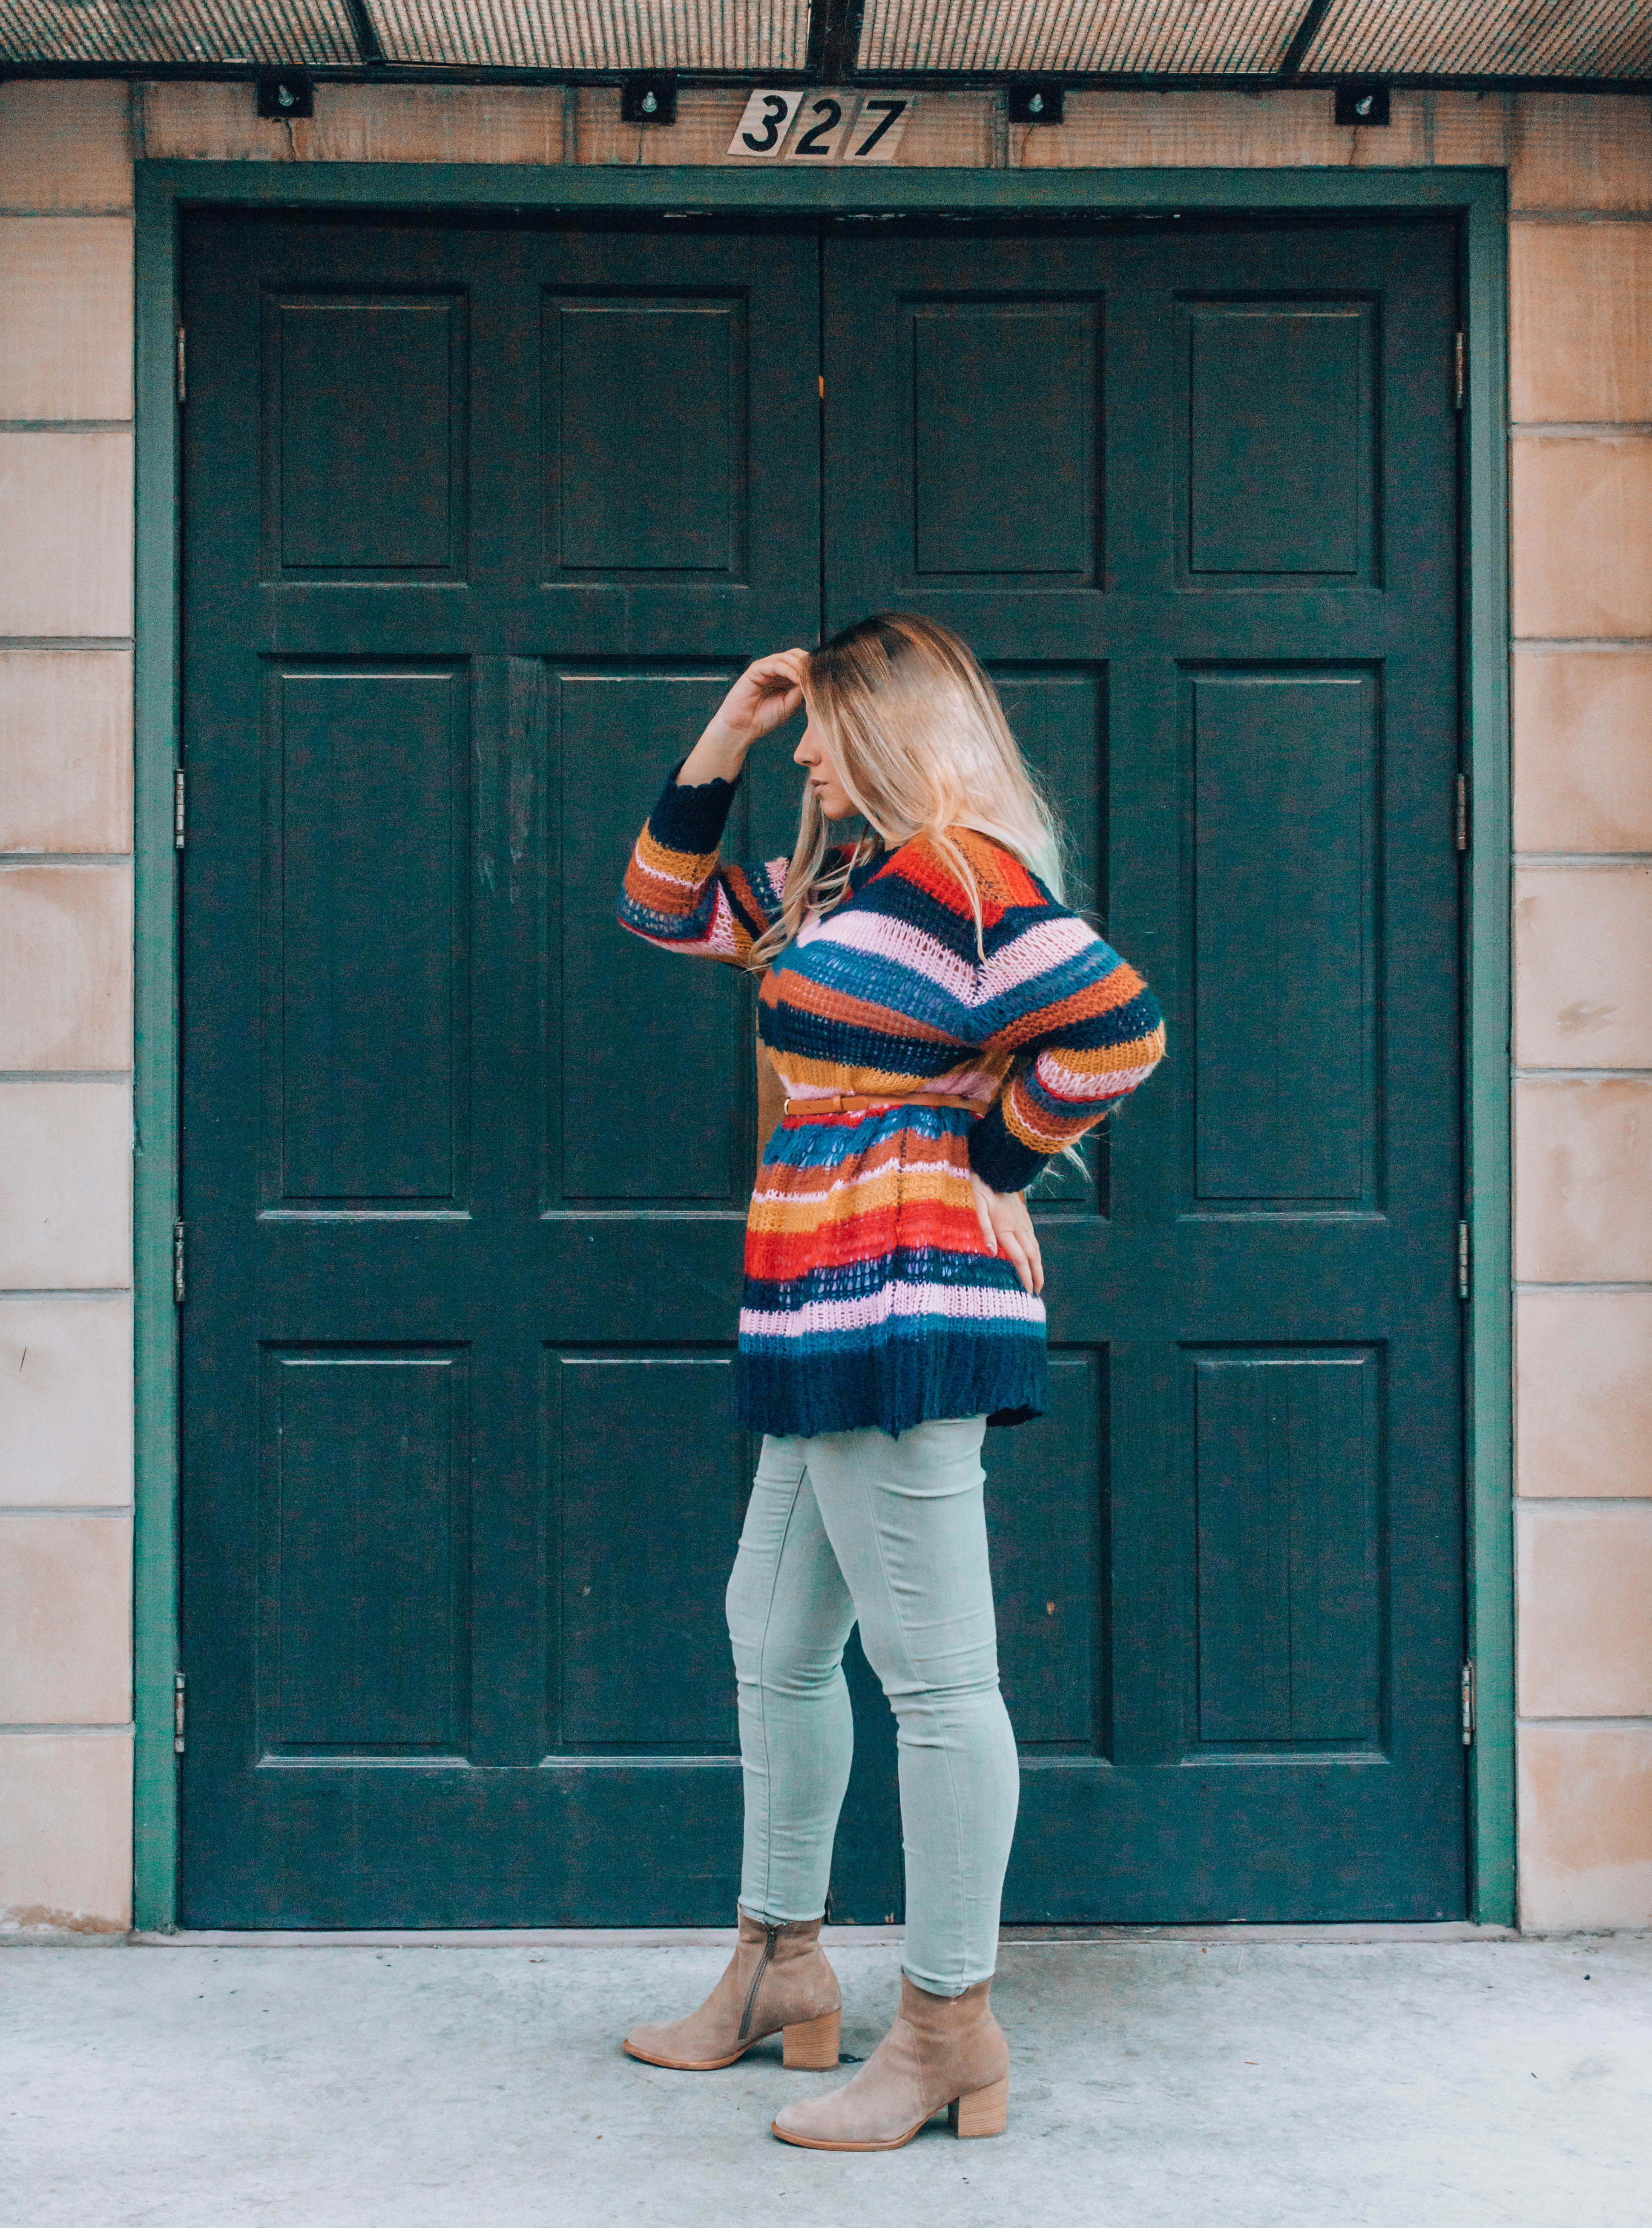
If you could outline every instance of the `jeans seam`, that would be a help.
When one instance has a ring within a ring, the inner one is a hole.
[[[760,1725],[763,1751],[764,1826],[763,1834],[764,1869],[762,1917],[769,1917],[769,1905],[772,1891],[773,1828],[773,1781],[767,1707],[766,1664],[768,1646],[772,1628],[774,1604],[785,1554],[799,1501],[808,1475],[805,1463],[794,1482],[771,1573],[771,1580],[764,1610],[756,1663]]]
[[[867,1502],[870,1525],[897,1630],[907,1652],[908,1670],[916,1674],[915,1658],[884,1553],[884,1546],[865,1474],[864,1443],[857,1438],[852,1452]],[[943,1746],[953,1809],[958,1887],[958,1935],[962,1957],[967,1962],[968,1914],[969,1898],[965,1890],[962,1807],[958,1790],[951,1748]]]

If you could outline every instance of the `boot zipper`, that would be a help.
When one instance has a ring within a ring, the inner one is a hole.
[[[765,1946],[749,1988],[737,2036],[737,2040],[743,2041],[747,2037],[753,2016],[756,2001],[762,1977],[775,1954],[779,1936],[782,1929],[781,1924],[764,1924]]]

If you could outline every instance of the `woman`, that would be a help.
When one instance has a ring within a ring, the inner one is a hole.
[[[749,1213],[738,1377],[741,1420],[766,1437],[726,1603],[738,1682],[745,1820],[737,1951],[709,1999],[685,2020],[637,2028],[624,2046],[634,2058],[686,2071],[725,2066],[779,2030],[788,2065],[836,2065],[841,1994],[819,1941],[853,1731],[840,1656],[853,1623],[897,1717],[907,1906],[901,2014],[875,2054],[842,2090],[783,2110],[772,2131],[806,2148],[894,2149],[945,2105],[960,2135],[998,2134],[1006,2123],[1008,2049],[987,2003],[1019,1783],[1015,1744],[999,1690],[979,1459],[985,1427],[1040,1413],[1047,1382],[1042,1261],[1023,1191],[1042,1169],[1145,1077],[1163,1051],[1159,1008],[1139,976],[1060,900],[1059,838],[985,675],[960,638],[925,618],[887,615],[750,665],[665,789],[633,853],[620,910],[623,925],[664,948],[762,971],[759,1030],[789,1097],[767,1149]],[[795,757],[809,776],[794,857],[743,868],[721,865],[717,848],[747,752],[807,703],[809,719]],[[854,845],[827,847],[827,824],[858,814],[871,832]]]

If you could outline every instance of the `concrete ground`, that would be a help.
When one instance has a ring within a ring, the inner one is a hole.
[[[985,2228],[1067,2223],[1169,2228],[1652,2228],[1652,1937],[1351,1940],[1219,1929],[1198,1935],[1005,1942],[994,1998],[1014,2052],[1008,2135],[960,2144],[939,2120],[898,2154],[808,2154],[773,2141],[767,2123],[782,2101],[845,2076],[787,2073],[775,2042],[722,2074],[678,2075],[627,2061],[617,2041],[628,2022],[684,2011],[711,1984],[727,1954],[721,1937],[526,1939],[432,1946],[390,1941],[310,1947],[226,1943],[20,1949],[0,1961],[0,2219],[13,2228]],[[898,2000],[897,1942],[846,1929],[831,1949],[845,1988],[845,2052],[870,2052]]]

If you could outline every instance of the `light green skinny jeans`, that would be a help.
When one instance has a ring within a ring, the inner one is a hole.
[[[877,1429],[765,1440],[726,1602],[737,1679],[745,1800],[741,1907],[760,1921],[808,1920],[824,1914],[837,1821],[849,1777],[854,1732],[841,1655],[857,1619],[864,1651],[896,1715],[906,1885],[905,1973],[929,1992],[954,1995],[994,1973],[1001,1892],[1019,1801],[1017,1748],[999,1689],[980,1462],[985,1418],[926,1422],[894,1437]]]

